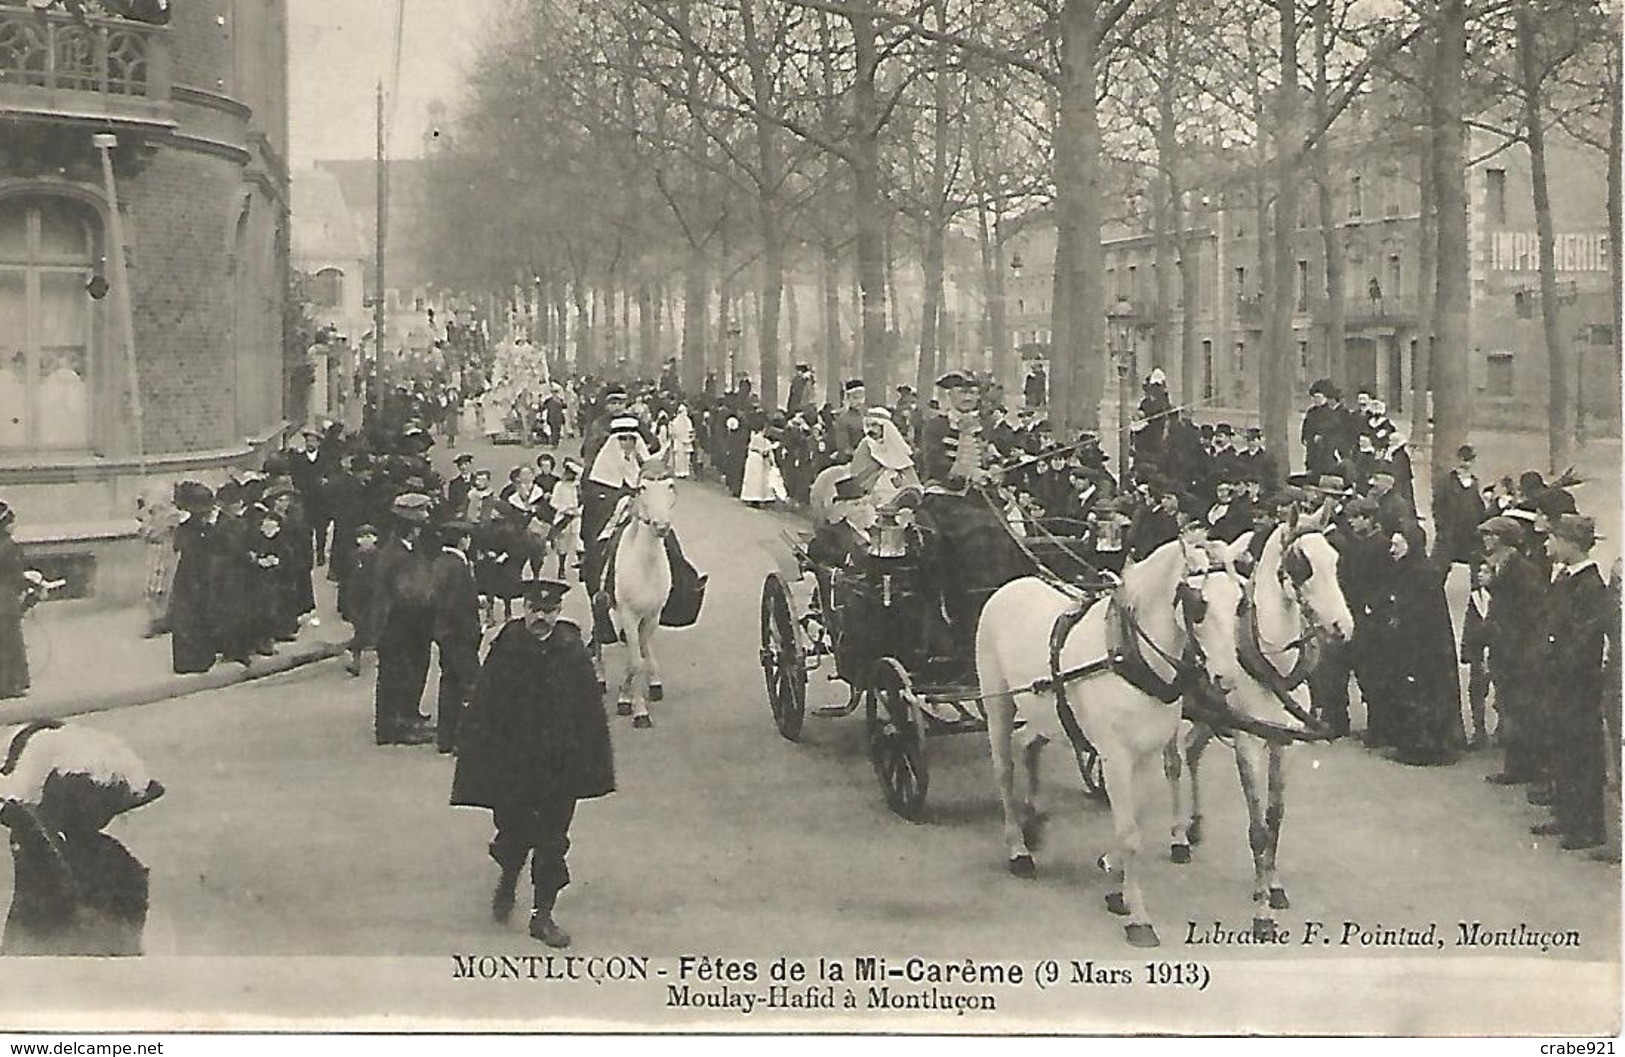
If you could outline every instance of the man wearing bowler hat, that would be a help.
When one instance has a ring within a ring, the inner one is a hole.
[[[487,850],[500,869],[490,905],[494,920],[506,923],[514,907],[519,876],[529,858],[534,900],[529,935],[553,948],[568,947],[572,939],[552,917],[558,894],[572,880],[565,858],[570,847],[569,830],[579,800],[601,797],[614,791],[614,767],[607,720],[588,648],[577,625],[559,618],[567,584],[539,579],[526,586],[524,616],[507,622],[490,647],[460,726],[459,752],[451,796],[451,805],[490,808],[496,832]]]
[[[1506,751],[1502,770],[1485,778],[1493,785],[1530,784],[1540,779],[1542,769],[1537,752],[1543,741],[1539,673],[1541,639],[1539,622],[1533,616],[1541,611],[1542,597],[1547,584],[1537,565],[1523,552],[1525,537],[1532,531],[1517,519],[1496,515],[1477,527],[1483,559],[1475,575],[1474,595],[1486,591],[1490,599],[1484,611],[1481,638],[1487,650],[1487,670],[1494,689],[1497,717],[1497,738]]]

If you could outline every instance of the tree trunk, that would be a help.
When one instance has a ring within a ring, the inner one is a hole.
[[[1347,288],[1345,250],[1335,209],[1329,153],[1331,137],[1323,132],[1312,154],[1324,263],[1323,273],[1326,298],[1323,320],[1323,370],[1342,387],[1349,387],[1346,350],[1346,292]],[[1314,103],[1316,128],[1324,130],[1330,122],[1328,68],[1331,3],[1321,0],[1315,7],[1315,44]],[[1397,289],[1392,296],[1402,296]]]
[[[683,324],[680,373],[685,391],[692,394],[702,391],[706,375],[709,284],[707,264],[704,252],[697,247],[690,247],[684,274],[683,313]]]
[[[840,277],[840,254],[833,238],[826,235],[822,247],[820,277],[822,289],[821,310],[821,322],[823,353],[822,375],[826,402],[837,403],[844,384],[842,360]]]
[[[780,343],[779,325],[784,281],[785,240],[778,201],[782,179],[783,159],[778,125],[757,114],[754,121],[757,162],[757,208],[761,247],[760,324],[758,328],[759,392],[763,408],[779,407]],[[760,106],[765,106],[773,93],[773,80],[756,29],[754,0],[740,0],[741,27],[754,95]]]
[[[1611,98],[1609,130],[1607,180],[1608,246],[1612,316],[1612,350],[1616,372],[1622,364],[1621,352],[1625,337],[1622,333],[1622,311],[1625,307],[1625,272],[1622,268],[1622,233],[1622,153],[1625,149],[1622,139],[1622,127],[1625,123],[1625,97],[1621,91],[1621,63],[1619,27],[1615,26],[1611,31],[1608,63],[1610,72]],[[1618,403],[1613,408],[1624,411]]]
[[[1437,271],[1437,207],[1431,151],[1431,134],[1423,138],[1419,155],[1419,243],[1417,336],[1412,373],[1411,439],[1418,445],[1431,435],[1430,396],[1433,390],[1432,369],[1437,330],[1435,314]]]
[[[1555,256],[1555,238],[1550,201],[1545,144],[1545,119],[1535,16],[1525,1],[1516,9],[1516,43],[1527,143],[1530,157],[1532,191],[1537,231],[1542,322],[1548,361],[1548,467],[1554,474],[1571,465],[1573,436],[1568,351],[1561,328],[1561,308],[1558,297]]]
[[[880,188],[879,133],[880,118],[876,84],[879,60],[874,19],[870,14],[857,12],[846,15],[852,31],[856,74],[853,86],[853,128],[851,142],[858,281],[861,292],[861,375],[872,392],[883,395],[889,374],[886,352],[885,277],[886,262],[884,241],[887,224]]]
[[[1439,482],[1449,473],[1458,447],[1467,441],[1471,425],[1469,342],[1470,253],[1465,157],[1464,90],[1466,55],[1466,0],[1437,0],[1437,43],[1432,67],[1435,78],[1433,96],[1437,104],[1433,157],[1437,218],[1436,340],[1431,370],[1434,387],[1434,437],[1431,452],[1432,479]]]
[[[1273,261],[1267,308],[1267,337],[1259,356],[1259,406],[1266,447],[1277,452],[1290,451],[1295,343],[1293,325],[1296,299],[1295,232],[1299,198],[1297,170],[1304,140],[1299,104],[1297,0],[1277,0],[1280,25],[1280,84],[1275,106],[1275,139],[1276,165],[1274,222],[1270,237]]]
[[[583,375],[595,372],[592,344],[592,325],[589,287],[581,277],[571,284],[576,314],[576,371]]]
[[[1153,194],[1153,217],[1156,302],[1151,347],[1151,367],[1169,368],[1172,342],[1177,247],[1181,232],[1173,225],[1176,210],[1173,169],[1180,162],[1176,123],[1175,70],[1166,67],[1159,71],[1156,141],[1157,173]],[[1178,384],[1183,385],[1182,371],[1181,375]]]
[[[1097,105],[1097,0],[1067,0],[1061,14],[1061,69],[1060,100],[1054,148],[1055,211],[1057,219],[1057,241],[1052,298],[1051,419],[1059,434],[1098,427],[1105,380],[1104,299],[1101,241],[1101,158],[1103,149]]]
[[[647,280],[638,284],[637,295],[639,334],[638,372],[642,377],[657,378],[659,374],[659,365],[657,347],[657,333],[658,325],[656,300]]]
[[[1181,233],[1178,265],[1182,299],[1182,313],[1180,333],[1180,405],[1196,405],[1202,400],[1201,383],[1201,368],[1198,335],[1198,313],[1201,294],[1200,284],[1199,245],[1184,234],[1187,222],[1184,200],[1185,193],[1176,180],[1172,201],[1174,208],[1173,220],[1175,229]]]
[[[941,328],[943,313],[945,237],[949,222],[947,198],[949,191],[948,144],[950,128],[948,79],[949,55],[945,43],[936,46],[936,68],[932,75],[933,111],[932,158],[930,173],[930,210],[925,223],[923,254],[924,287],[921,308],[920,352],[916,380],[916,391],[922,394],[931,392],[942,361]],[[938,0],[934,5],[936,29],[947,30],[945,0]]]

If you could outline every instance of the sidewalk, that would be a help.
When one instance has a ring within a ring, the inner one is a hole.
[[[147,621],[144,606],[95,611],[76,602],[44,603],[23,620],[33,687],[25,698],[0,701],[0,725],[12,725],[146,704],[262,678],[339,655],[350,639],[350,628],[336,616],[336,591],[319,568],[316,572],[317,609],[294,643],[279,643],[276,656],[255,658],[249,667],[223,660],[207,673],[188,675],[173,674],[170,637],[142,638]]]

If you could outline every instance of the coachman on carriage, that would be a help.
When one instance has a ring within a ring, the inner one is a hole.
[[[938,382],[951,403],[947,413],[927,420],[922,432],[921,489],[907,488],[877,504],[858,476],[836,480],[827,520],[810,536],[786,534],[793,561],[765,579],[761,612],[761,661],[776,725],[786,740],[799,740],[805,715],[807,678],[828,656],[851,692],[846,703],[815,711],[819,716],[846,716],[865,708],[871,759],[889,806],[906,819],[921,817],[928,785],[925,737],[987,729],[975,677],[973,647],[978,611],[998,588],[1017,577],[1044,575],[1089,598],[1113,583],[1082,557],[1083,540],[1057,536],[1035,524],[1022,541],[1012,535],[992,487],[996,478],[992,448],[983,440],[975,385],[956,372]],[[1098,761],[1087,750],[1079,754],[1086,787],[1102,789]]]

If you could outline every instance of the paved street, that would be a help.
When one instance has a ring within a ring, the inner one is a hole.
[[[705,617],[697,628],[661,634],[667,693],[650,732],[613,719],[620,793],[580,808],[562,914],[582,953],[885,953],[1029,958],[1047,954],[1128,957],[1117,923],[1100,908],[1101,881],[1091,865],[1111,837],[1107,810],[1087,803],[1064,753],[1051,753],[1056,809],[1036,883],[1006,876],[984,737],[932,740],[929,822],[912,826],[887,812],[866,758],[862,718],[809,720],[802,744],[784,743],[772,727],[757,662],[757,598],[778,532],[791,518],[748,510],[705,483],[683,486],[677,524],[694,561],[712,575]],[[164,800],[117,823],[120,835],[152,868],[154,903],[148,943],[154,954],[373,956],[540,952],[519,922],[505,931],[489,923],[488,815],[445,806],[453,761],[426,748],[376,748],[371,742],[371,680],[351,678],[331,660],[280,677],[86,719],[129,739],[170,789]],[[1281,864],[1295,905],[1281,920],[1297,932],[1305,919],[1412,927],[1436,921],[1452,935],[1457,921],[1581,930],[1583,946],[1548,959],[1615,959],[1620,873],[1527,836],[1536,814],[1516,792],[1487,787],[1488,754],[1442,770],[1408,769],[1341,744],[1296,750]],[[1222,748],[1206,761],[1209,840],[1190,867],[1156,861],[1145,888],[1170,956],[1217,955],[1182,945],[1189,922],[1246,926],[1252,875],[1235,772]],[[835,702],[845,690],[814,675],[810,704]],[[1167,798],[1157,789],[1149,801],[1152,832],[1163,833]],[[521,453],[479,451],[481,465],[505,466]],[[586,600],[575,591],[566,611],[581,616]],[[1258,958],[1252,949],[1227,949],[1223,958]]]

